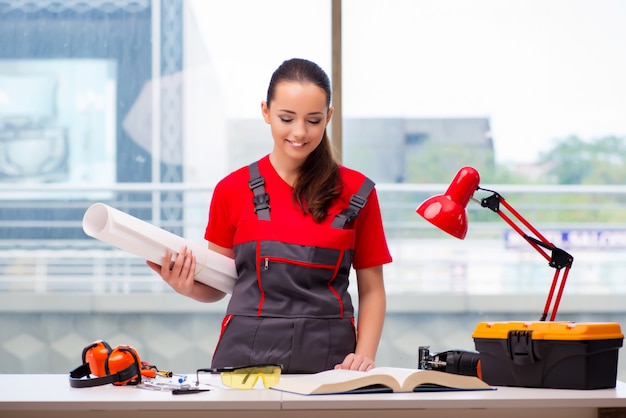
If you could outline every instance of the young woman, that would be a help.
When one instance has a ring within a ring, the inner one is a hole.
[[[372,369],[383,326],[386,304],[382,266],[391,261],[383,229],[378,199],[373,183],[360,173],[335,163],[326,129],[332,115],[330,82],[326,73],[315,63],[301,58],[284,61],[271,77],[266,100],[261,105],[262,116],[270,126],[274,144],[271,153],[254,163],[230,174],[217,184],[213,196],[205,236],[211,249],[235,259],[238,276],[222,325],[222,331],[213,358],[212,367],[238,366],[265,363],[281,363],[285,373],[312,373],[335,368],[366,370]],[[148,263],[176,292],[209,303],[225,297],[222,292],[194,280],[196,258],[187,248],[183,248],[172,265]],[[351,266],[356,270],[359,305],[356,323],[348,288]]]

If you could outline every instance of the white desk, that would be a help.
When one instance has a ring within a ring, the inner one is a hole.
[[[595,418],[616,407],[622,415],[605,415],[612,417],[626,417],[626,383],[620,382],[615,389],[584,391],[501,387],[494,391],[454,392],[431,392],[400,394],[372,394],[303,396],[262,389],[248,391],[221,389],[195,394],[175,396],[166,391],[148,391],[129,386],[119,387],[108,385],[91,388],[71,388],[66,374],[50,375],[0,374],[0,417],[15,418],[36,417],[93,418],[116,417],[184,418],[200,416],[274,418],[287,417],[318,418],[322,416],[364,418],[431,417],[529,417],[574,418],[578,417]],[[203,382],[211,382],[210,377],[203,377]]]

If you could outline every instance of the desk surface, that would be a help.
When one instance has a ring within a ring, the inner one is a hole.
[[[90,388],[70,388],[67,375],[0,374],[0,416],[23,417],[46,416],[78,417],[88,410],[91,417],[109,416],[114,411],[116,416],[149,416],[153,418],[170,415],[176,411],[178,417],[196,416],[201,411],[221,411],[220,416],[247,416],[264,417],[305,416],[316,417],[322,412],[333,412],[333,416],[367,417],[379,416],[384,409],[386,418],[405,416],[453,416],[463,410],[463,416],[497,416],[505,412],[509,416],[515,416],[515,409],[523,416],[548,410],[553,417],[565,416],[596,417],[599,408],[626,408],[626,383],[618,382],[615,389],[591,390],[567,390],[500,387],[493,391],[467,391],[378,394],[330,395],[305,396],[265,389],[237,390],[222,388],[215,376],[207,375],[202,382],[217,386],[213,391],[189,395],[175,396],[167,391],[150,391],[131,386],[122,387],[107,385]]]

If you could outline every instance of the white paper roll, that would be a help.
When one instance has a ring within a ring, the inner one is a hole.
[[[137,256],[161,265],[168,249],[176,256],[182,247],[186,246],[191,249],[196,258],[196,271],[195,280],[203,283],[229,294],[232,292],[237,275],[234,260],[207,248],[193,243],[177,235],[102,203],[95,203],[87,209],[83,217],[83,228],[86,234],[97,239],[129,252]]]

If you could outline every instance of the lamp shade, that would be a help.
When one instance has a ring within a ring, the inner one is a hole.
[[[467,232],[468,226],[466,207],[469,201],[480,182],[480,176],[477,170],[472,167],[466,166],[459,170],[446,191],[443,195],[437,195],[427,199],[417,208],[416,212],[428,221],[440,229],[459,239],[464,239]]]

